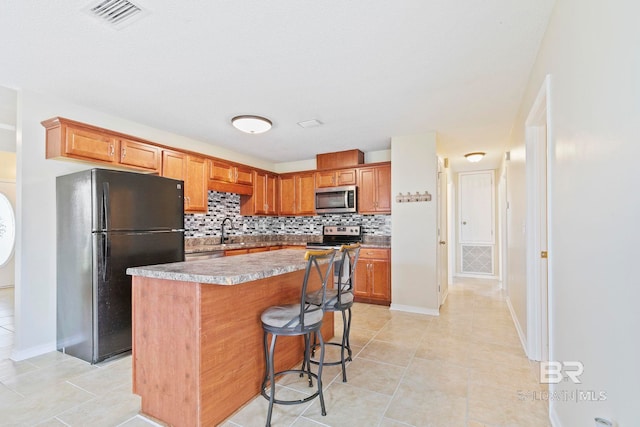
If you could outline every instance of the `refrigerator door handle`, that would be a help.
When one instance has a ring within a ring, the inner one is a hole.
[[[101,262],[102,268],[102,281],[105,282],[107,281],[108,261],[109,236],[106,232],[102,236],[102,258]]]
[[[109,203],[110,198],[109,196],[109,182],[103,183],[102,202],[102,230],[110,230],[110,223],[109,212],[110,214]]]

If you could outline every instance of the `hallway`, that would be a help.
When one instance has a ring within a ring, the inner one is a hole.
[[[537,368],[524,355],[502,294],[495,281],[463,279],[451,286],[449,295],[439,317],[391,311],[384,307],[361,304],[355,305],[352,333],[355,360],[347,367],[348,383],[342,383],[337,366],[325,368],[325,397],[328,416],[321,417],[317,400],[305,405],[275,406],[273,425],[303,427],[334,426],[379,427],[425,426],[460,427],[496,427],[501,426],[548,427],[547,402],[540,399],[544,388],[536,379]],[[97,366],[54,352],[22,362],[0,361],[0,412],[10,425],[34,425],[44,422],[50,426],[118,426],[141,426],[154,424],[136,414],[140,407],[139,398],[131,393],[131,356]],[[264,425],[267,401],[258,396],[223,424],[227,427]],[[283,392],[294,395],[307,392],[306,383],[298,383],[296,378],[285,378],[278,386],[288,388]],[[336,331],[342,329],[336,320]]]

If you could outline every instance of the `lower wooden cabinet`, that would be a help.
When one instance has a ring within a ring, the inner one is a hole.
[[[360,256],[356,268],[354,290],[355,301],[375,304],[390,305],[391,301],[390,249],[375,249],[363,248],[360,252]]]

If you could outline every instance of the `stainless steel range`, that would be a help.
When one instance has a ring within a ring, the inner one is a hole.
[[[322,241],[320,242],[307,242],[307,248],[312,249],[325,249],[334,248],[338,249],[343,245],[357,243],[362,241],[362,227],[359,225],[350,225],[346,226],[323,226]]]
[[[351,225],[347,226],[323,226],[322,242],[308,242],[306,247],[309,249],[339,249],[342,245],[362,242],[362,227],[359,225]],[[340,268],[334,268],[334,275],[333,282],[335,288],[338,288],[339,284],[350,277],[350,271],[345,268],[342,272],[342,281],[340,277]],[[340,259],[336,256],[336,260]]]

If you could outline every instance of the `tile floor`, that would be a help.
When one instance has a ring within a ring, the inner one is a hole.
[[[516,426],[549,427],[546,402],[535,399],[545,389],[536,379],[537,367],[524,356],[503,296],[495,282],[464,279],[453,285],[439,317],[427,316],[391,311],[384,307],[361,304],[355,305],[351,339],[355,351],[353,361],[347,366],[348,382],[342,383],[339,367],[326,367],[323,375],[327,416],[321,416],[317,399],[307,404],[290,406],[275,406],[272,425],[300,427],[338,426],[360,427],[455,426],[478,427]],[[147,426],[155,424],[138,414],[141,400],[131,393],[131,356],[93,366],[74,358],[54,352],[21,362],[0,359],[0,425],[23,426]],[[227,420],[223,427],[241,427],[263,426],[266,418],[267,401],[258,396]],[[295,376],[286,377],[278,384],[279,396],[294,396],[308,392],[308,387]],[[341,331],[341,324],[336,320],[336,329]]]

